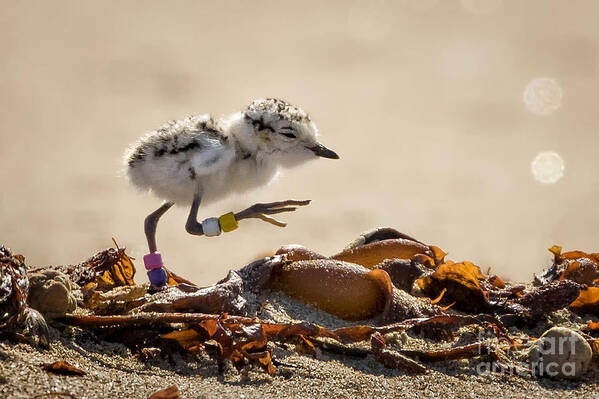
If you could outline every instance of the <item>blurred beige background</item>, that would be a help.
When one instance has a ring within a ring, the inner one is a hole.
[[[551,260],[546,248],[555,243],[570,249],[599,251],[599,173],[599,30],[597,1],[406,0],[402,1],[221,1],[0,1],[0,242],[25,255],[30,265],[75,263],[110,245],[112,235],[139,260],[146,250],[142,226],[144,217],[161,203],[158,199],[136,193],[119,174],[123,152],[140,134],[191,113],[227,114],[245,107],[254,97],[279,96],[308,110],[321,130],[323,142],[341,154],[341,161],[320,160],[286,173],[271,187],[201,209],[200,218],[237,211],[259,201],[311,198],[311,206],[283,217],[290,224],[285,230],[257,221],[246,221],[238,231],[217,238],[191,237],[183,230],[187,209],[170,210],[158,227],[158,245],[171,269],[201,284],[211,283],[263,253],[287,243],[300,243],[324,254],[333,254],[362,231],[378,225],[388,225],[447,250],[453,260],[470,260],[503,276],[527,280]],[[551,77],[564,89],[560,108],[542,117],[528,111],[523,102],[524,87],[535,77]],[[530,163],[540,151],[556,151],[565,161],[565,175],[557,183],[544,185],[534,181]]]

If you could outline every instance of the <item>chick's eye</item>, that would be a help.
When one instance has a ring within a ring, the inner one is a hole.
[[[291,138],[296,138],[296,135],[293,133],[280,133],[286,137]]]

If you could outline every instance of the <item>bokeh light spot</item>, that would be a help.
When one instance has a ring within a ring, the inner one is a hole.
[[[538,154],[531,163],[531,171],[535,180],[543,184],[551,184],[555,183],[563,177],[565,168],[564,162],[560,155],[552,151],[546,151]]]
[[[523,98],[526,108],[531,112],[540,116],[545,116],[549,115],[560,108],[562,100],[563,94],[562,88],[560,86],[554,79],[545,77],[533,79],[526,87],[523,94]]]

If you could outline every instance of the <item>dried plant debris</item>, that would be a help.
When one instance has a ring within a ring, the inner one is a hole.
[[[238,273],[230,271],[226,278],[220,281],[216,284],[210,287],[200,289],[196,287],[194,291],[190,292],[187,290],[183,291],[176,287],[171,287],[153,295],[151,299],[145,304],[136,309],[136,311],[157,312],[180,312],[203,313],[230,313],[240,315],[245,313],[244,309],[246,301],[241,295],[243,282]]]
[[[562,247],[555,245],[548,249],[554,256],[554,261],[551,267],[550,267],[540,274],[535,276],[534,284],[539,285],[548,283],[555,280],[562,280],[566,279],[590,286],[599,286],[599,253],[593,253],[589,254],[582,251],[571,251],[562,253]]]
[[[437,298],[445,289],[445,300],[455,304],[455,308],[461,310],[475,313],[488,311],[490,307],[488,303],[488,293],[483,290],[479,281],[484,279],[479,267],[469,262],[456,263],[449,261],[438,266],[431,275],[417,280],[418,285],[422,292],[431,298]]]
[[[49,393],[44,393],[38,394],[32,397],[32,399],[55,398],[61,399],[65,398],[74,399],[78,399],[74,395],[68,392],[47,392]]]
[[[417,261],[400,259],[386,259],[374,267],[374,269],[384,270],[389,276],[394,287],[406,292],[411,293],[417,279],[431,273],[430,269]]]
[[[555,245],[548,249],[554,256],[554,260],[552,266],[539,275],[535,275],[535,285],[546,284],[558,280],[575,282],[581,285],[581,289],[578,296],[570,305],[570,309],[576,313],[582,315],[586,314],[599,315],[599,253],[587,253],[579,250],[566,252],[562,252],[562,247]]]
[[[533,319],[539,319],[555,311],[566,307],[576,299],[580,292],[582,286],[573,281],[565,280],[553,281],[528,289],[520,285],[507,284],[495,276],[488,277],[483,275],[479,267],[469,262],[456,263],[449,261],[438,266],[432,274],[417,280],[419,288],[431,299],[441,295],[444,289],[443,303],[451,305],[454,309],[470,313],[483,312],[497,314],[514,314],[524,318]]]
[[[398,323],[388,324],[382,326],[362,325],[355,325],[347,327],[342,327],[331,330],[316,324],[307,322],[278,323],[263,321],[255,318],[238,316],[189,313],[139,313],[128,315],[103,316],[89,315],[66,315],[60,320],[66,324],[78,327],[96,329],[109,328],[119,328],[126,329],[131,327],[160,328],[173,323],[196,324],[211,320],[221,320],[221,324],[253,325],[260,323],[269,339],[283,340],[300,335],[308,337],[325,337],[334,339],[344,343],[366,341],[375,331],[383,334],[414,329],[431,329],[456,330],[467,325],[478,325],[489,329],[497,336],[506,336],[507,331],[498,320],[491,316],[482,314],[474,316],[466,315],[443,315],[426,318],[409,319]]]
[[[533,318],[540,318],[552,312],[566,307],[577,298],[581,290],[581,286],[574,282],[566,280],[562,281],[557,281],[526,291],[520,296],[511,302],[515,305],[524,308],[527,313]]]
[[[385,367],[397,369],[402,369],[412,373],[424,373],[427,371],[426,367],[396,351],[386,349],[386,343],[382,335],[378,332],[371,335],[371,344],[372,352],[376,360],[383,364]]]
[[[599,334],[599,322],[588,322],[588,323],[582,330],[586,332]]]
[[[254,318],[236,316],[181,313],[141,313],[127,316],[89,316],[73,315],[65,316],[63,322],[76,326],[87,328],[120,328],[122,332],[114,336],[127,345],[126,333],[132,326],[156,329],[171,323],[183,323],[188,327],[159,335],[162,342],[154,340],[151,344],[165,347],[170,352],[175,348],[167,342],[175,343],[179,349],[191,353],[210,352],[213,345],[217,347],[213,354],[216,358],[219,370],[223,370],[226,362],[230,362],[239,370],[248,367],[260,368],[272,375],[276,371],[267,342],[286,342],[295,344],[296,352],[316,356],[316,350],[312,338],[327,338],[343,343],[355,343],[369,340],[374,336],[410,330],[416,328],[430,328],[455,330],[466,325],[476,324],[500,336],[505,334],[505,330],[498,321],[485,315],[475,317],[471,316],[449,315],[406,320],[402,322],[378,327],[365,325],[359,325],[331,330],[308,322],[290,323],[280,323],[262,322]],[[410,372],[423,372],[426,367],[417,365],[414,360],[404,359],[405,355],[412,356],[409,352],[396,354],[392,351],[377,351],[373,348],[372,354],[382,363],[397,368],[403,368]],[[452,356],[432,353],[428,358],[438,360],[443,356]],[[459,358],[468,357],[466,352],[460,352]],[[140,335],[134,337],[138,343]],[[153,352],[161,351],[154,347]]]
[[[23,255],[12,255],[8,249],[2,246],[0,250],[0,328],[13,325],[22,318],[26,307],[27,298],[29,287],[29,282]]]
[[[136,270],[132,260],[125,252],[125,248],[120,248],[114,239],[115,248],[111,248],[100,251],[90,258],[76,265],[58,266],[50,266],[31,270],[31,272],[38,272],[48,269],[56,270],[65,274],[75,283],[81,287],[92,282],[96,283],[98,289],[106,291],[119,286],[130,286],[135,285],[133,278],[135,274]]]
[[[570,304],[570,309],[578,314],[585,315],[583,314],[599,315],[599,287],[588,287],[580,291],[580,295]]]
[[[147,287],[143,285],[127,286],[116,287],[109,291],[105,292],[97,289],[97,283],[89,283],[81,289],[83,299],[82,306],[98,315],[105,315],[124,314],[144,304],[148,301],[147,294]]]
[[[236,271],[230,271],[224,279],[209,287],[200,288],[186,279],[167,270],[169,287],[157,293],[148,293],[146,285],[134,285],[135,265],[122,247],[110,248],[75,266],[61,266],[27,271],[21,257],[0,246],[0,305],[3,309],[0,332],[29,330],[29,335],[40,336],[41,314],[27,306],[28,301],[56,322],[93,331],[101,338],[126,344],[142,362],[179,352],[193,356],[212,356],[221,373],[229,363],[239,370],[254,368],[273,376],[280,361],[273,358],[272,351],[277,346],[290,348],[297,353],[319,358],[322,351],[360,358],[371,357],[383,365],[407,373],[427,373],[428,363],[477,358],[493,363],[500,372],[521,368],[525,375],[535,371],[518,363],[535,338],[512,328],[519,323],[528,327],[548,325],[546,320],[556,311],[573,312],[582,315],[599,315],[598,254],[588,254],[580,251],[562,252],[560,247],[553,246],[554,264],[535,279],[534,284],[517,284],[483,272],[480,267],[468,261],[457,262],[445,259],[447,254],[438,247],[426,244],[391,228],[377,228],[361,235],[340,252],[330,257],[298,245],[285,245],[273,256],[257,260]],[[583,319],[582,334],[595,354],[599,348],[597,319]],[[407,347],[384,337],[405,334],[429,342],[425,347]],[[176,386],[155,393],[152,397],[177,397]],[[478,339],[462,341],[464,330],[478,330]],[[517,356],[507,356],[509,351],[521,353]]]
[[[46,371],[55,374],[63,375],[80,376],[86,375],[86,372],[72,365],[66,361],[62,360],[53,363],[47,364],[43,364],[41,367]]]
[[[263,369],[270,375],[274,375],[276,370],[273,364],[270,351],[267,347],[267,340],[264,328],[261,324],[245,325],[233,322],[228,322],[227,316],[223,315],[220,319],[205,319],[190,329],[178,331],[162,335],[162,338],[176,341],[183,348],[190,351],[202,350],[206,341],[214,341],[218,349],[218,361],[219,371],[224,370],[224,361],[230,361],[239,370],[249,366],[256,366]]]
[[[150,395],[148,399],[181,399],[179,392],[177,387],[173,385],[165,389],[157,391]]]
[[[22,255],[13,255],[10,250],[0,245],[0,335],[10,337],[20,341],[29,342],[47,348],[49,344],[49,331],[44,317],[36,310],[28,306],[27,302],[29,294],[29,280],[27,276],[27,268]]]

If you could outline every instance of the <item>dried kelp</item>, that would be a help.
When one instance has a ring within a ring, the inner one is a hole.
[[[165,389],[157,391],[150,395],[148,399],[181,399],[178,389],[175,385],[174,385]]]
[[[451,261],[447,261],[437,267],[432,275],[417,280],[418,285],[421,290],[430,297],[437,298],[444,289],[446,291],[444,297],[446,302],[455,303],[455,309],[476,313],[489,311],[488,297],[488,293],[482,289],[479,280],[483,280],[484,277],[479,267],[469,262],[455,263]]]
[[[430,269],[425,266],[414,259],[410,260],[396,259],[387,259],[375,266],[374,269],[384,270],[389,276],[394,287],[395,287],[410,294],[416,280],[427,274],[430,274]]]
[[[525,292],[523,295],[512,301],[513,304],[524,307],[527,313],[533,318],[539,318],[552,312],[566,307],[577,298],[581,290],[581,286],[574,282],[566,280],[557,281],[535,288],[529,292]]]
[[[383,364],[384,366],[389,368],[406,370],[408,372],[421,374],[426,372],[426,367],[396,351],[390,350],[386,348],[386,343],[382,335],[378,332],[371,335],[371,344],[372,352],[376,360]]]
[[[14,255],[5,247],[0,245],[0,335],[7,336],[22,341],[30,342],[46,349],[49,345],[49,331],[44,317],[36,310],[28,306],[27,302],[29,293],[29,280],[27,276],[27,268],[22,255]]]
[[[432,274],[417,280],[419,288],[430,298],[438,297],[444,290],[443,303],[452,304],[454,309],[470,313],[476,313],[481,312],[497,314],[514,314],[521,318],[534,319],[539,319],[555,311],[566,307],[576,299],[582,287],[575,282],[568,280],[557,280],[526,290],[524,286],[516,285],[508,285],[502,280],[495,276],[488,277],[482,274],[480,268],[470,262],[455,263],[450,260],[438,266]]]
[[[144,304],[148,301],[147,294],[147,287],[141,285],[116,287],[109,291],[96,290],[97,283],[89,283],[81,289],[83,296],[83,307],[94,312],[96,315],[111,315],[124,314]]]
[[[243,283],[241,278],[237,272],[230,271],[226,278],[220,281],[215,285],[190,292],[183,291],[177,287],[170,287],[162,291],[155,294],[144,304],[135,309],[135,311],[156,312],[175,312],[208,313],[218,314],[223,313],[229,313],[237,315],[242,315],[246,314],[245,310],[246,302],[242,295],[242,289]]]
[[[582,330],[589,333],[598,333],[599,335],[599,322],[588,322],[588,323]]]
[[[330,330],[320,326],[306,322],[296,323],[279,323],[261,322],[254,318],[223,315],[179,313],[138,313],[140,314],[117,316],[98,316],[66,315],[61,321],[70,325],[86,328],[120,328],[126,330],[133,326],[148,328],[164,327],[172,323],[184,323],[188,327],[160,335],[161,339],[176,343],[181,350],[192,352],[204,350],[209,340],[217,343],[217,363],[222,371],[225,361],[231,361],[233,365],[239,369],[248,366],[256,366],[272,374],[276,371],[267,345],[268,341],[291,342],[296,343],[296,350],[315,356],[316,352],[313,343],[306,338],[327,338],[346,343],[365,341],[389,333],[409,330],[413,328],[436,328],[455,329],[468,324],[478,324],[484,327],[491,327],[500,337],[505,333],[505,329],[497,320],[485,315],[471,316],[448,315],[406,320],[402,322],[378,327],[361,325]],[[398,353],[385,349],[379,345],[372,351],[377,359],[387,366],[406,369],[411,372],[423,372],[426,368],[403,356],[410,353]],[[116,333],[112,336],[127,344],[126,335]],[[153,340],[153,346],[161,343]]]
[[[27,299],[29,287],[29,282],[23,255],[13,255],[6,247],[0,246],[0,328],[12,326],[22,320],[27,304]]]
[[[580,291],[580,295],[570,304],[570,309],[576,313],[581,315],[586,314],[599,315],[599,287],[588,287]]]
[[[491,355],[498,359],[496,344],[489,340],[485,340],[467,345],[459,346],[447,349],[436,350],[396,349],[393,351],[402,357],[396,360],[397,356],[393,354],[387,357],[391,359],[391,365],[388,367],[397,368],[404,368],[408,370],[419,372],[423,371],[422,366],[419,362],[436,362],[472,358],[480,356],[487,356]],[[387,347],[383,337],[380,333],[376,332],[371,335],[371,350],[344,345],[315,338],[311,340],[321,350],[346,356],[364,358],[371,354],[377,355],[375,352]],[[380,362],[385,364],[387,359]],[[404,362],[407,358],[408,362]]]
[[[599,285],[599,253],[586,253],[582,251],[570,251],[562,253],[562,247],[555,245],[548,249],[554,256],[553,265],[540,274],[535,276],[534,284],[541,285],[560,279],[561,280],[567,279],[581,284],[590,285]]]
[[[556,310],[568,307],[579,314],[596,313],[599,294],[595,272],[599,255],[574,251],[563,253],[559,247],[551,248],[555,256],[553,269],[537,279],[537,286],[518,285],[494,275],[490,276],[471,262],[444,261],[446,253],[435,246],[428,245],[390,228],[380,228],[363,234],[337,255],[328,257],[297,245],[281,247],[275,256],[260,259],[236,271],[230,271],[226,278],[209,287],[199,288],[189,281],[168,271],[170,287],[153,294],[147,293],[147,286],[137,286],[132,282],[135,271],[132,259],[119,247],[104,250],[79,265],[57,268],[68,274],[83,294],[83,310],[55,319],[62,323],[92,330],[104,338],[125,343],[143,360],[178,350],[192,354],[202,352],[214,356],[221,372],[228,361],[237,368],[255,367],[273,375],[277,363],[271,356],[272,343],[290,343],[298,353],[318,358],[318,348],[352,356],[372,356],[384,365],[413,373],[427,372],[423,362],[443,361],[484,356],[507,369],[509,362],[493,342],[486,340],[449,349],[424,351],[387,346],[383,335],[407,331],[437,340],[452,340],[463,326],[476,325],[507,343],[510,349],[520,344],[510,336],[501,321],[511,317],[533,324]],[[305,321],[289,323],[261,320],[260,303],[268,300],[274,290],[343,319],[361,324],[347,327],[329,328]],[[19,292],[10,302],[15,310],[11,315],[19,319]],[[347,346],[370,341],[370,349]],[[593,325],[589,325],[588,333],[595,334]],[[7,285],[3,279],[0,288]]]
[[[535,275],[535,284],[538,285],[549,282],[557,281],[568,281],[580,284],[582,285],[578,296],[571,300],[570,309],[576,313],[581,314],[590,314],[599,315],[599,253],[587,253],[579,250],[563,252],[561,246],[555,245],[548,250],[554,255],[554,260],[553,265],[539,275]]]
[[[420,350],[399,350],[404,355],[409,356],[424,361],[432,362],[463,359],[492,354],[495,349],[493,342],[486,340],[488,341],[477,342],[472,344],[441,350],[432,351]]]
[[[63,375],[79,376],[83,376],[87,374],[86,372],[72,365],[66,361],[62,360],[51,363],[45,364],[44,363],[41,367],[46,371],[54,374]]]
[[[133,279],[136,271],[132,259],[125,252],[125,248],[120,248],[114,239],[115,248],[111,248],[100,251],[90,258],[76,265],[54,266],[32,269],[31,272],[38,272],[44,269],[50,269],[57,270],[69,276],[70,279],[78,285],[82,287],[91,282],[97,283],[97,289],[106,291],[118,286],[131,286],[135,284]]]
[[[223,370],[225,360],[231,361],[238,371],[248,365],[257,366],[263,369],[270,375],[274,375],[276,369],[272,363],[270,351],[267,347],[267,338],[262,325],[258,323],[251,325],[245,325],[228,321],[227,314],[215,319],[206,319],[186,330],[172,332],[161,336],[164,339],[176,341],[183,348],[189,350],[195,350],[209,340],[215,341],[218,347],[218,359],[219,372]]]

